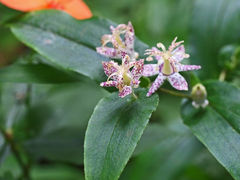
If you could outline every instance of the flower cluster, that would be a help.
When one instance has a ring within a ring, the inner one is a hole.
[[[103,67],[105,73],[108,77],[107,81],[100,84],[102,86],[113,86],[119,89],[119,96],[123,98],[133,92],[133,88],[137,88],[139,85],[141,76],[147,77],[157,75],[157,77],[148,91],[147,96],[151,96],[163,83],[166,78],[174,88],[178,90],[188,90],[188,84],[184,77],[178,73],[182,71],[197,70],[201,68],[201,67],[197,65],[185,65],[180,62],[185,58],[189,58],[189,54],[186,55],[184,45],[182,45],[183,41],[177,42],[177,38],[174,39],[167,50],[162,43],[158,43],[156,48],[155,46],[151,49],[147,49],[145,55],[147,55],[146,61],[151,61],[155,58],[157,60],[157,64],[144,64],[144,59],[137,60],[138,54],[134,49],[134,42],[135,36],[133,27],[130,21],[128,25],[122,24],[118,25],[115,29],[112,25],[110,28],[112,34],[107,34],[102,36],[102,46],[97,48],[97,52],[103,55],[113,59],[122,59],[122,63],[120,65],[112,60],[108,62],[103,62]],[[111,47],[106,45],[111,44]]]
[[[137,60],[139,54],[134,51],[134,40],[135,36],[133,27],[130,21],[128,25],[122,24],[118,25],[115,29],[112,25],[110,28],[112,34],[103,35],[102,40],[102,46],[97,48],[97,52],[101,54],[110,58],[117,59],[122,59],[122,64],[120,65],[113,61],[106,62],[102,62],[105,74],[109,77],[107,81],[100,84],[102,86],[113,86],[119,89],[119,96],[123,98],[127,95],[133,93],[133,88],[137,88],[139,86],[140,80],[139,80],[142,75],[143,71],[144,59]],[[112,47],[105,46],[111,42]]]

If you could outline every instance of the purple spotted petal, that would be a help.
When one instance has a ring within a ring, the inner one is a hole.
[[[146,64],[148,65],[144,65],[143,68],[143,76],[147,77],[155,75],[159,73],[159,68],[157,64]]]
[[[140,80],[136,79],[133,79],[131,82],[131,86],[134,88],[138,88],[140,83]]]
[[[102,62],[104,71],[107,76],[109,76],[114,73],[118,71],[118,67],[119,67],[117,63],[113,61],[105,62],[106,61]]]
[[[157,78],[156,78],[152,85],[147,94],[147,97],[151,96],[163,83],[166,78],[166,76],[165,76],[161,73],[160,72]]]
[[[132,93],[132,87],[130,86],[124,86],[123,89],[122,88],[120,92],[119,90],[119,97],[123,98],[124,97]]]
[[[118,50],[113,48],[105,47],[97,47],[96,49],[99,54],[100,52],[100,54],[110,58],[118,59],[121,58],[121,52]]]
[[[131,23],[132,22],[129,22],[127,28],[127,30],[125,34],[125,45],[127,48],[128,49],[131,51],[135,50],[134,49],[134,29]]]
[[[179,73],[175,73],[167,77],[168,80],[173,87],[179,90],[188,90],[188,85],[186,81],[183,76],[182,77]]]
[[[126,67],[128,67],[130,62],[130,58],[125,52],[121,52],[122,56],[122,64]]]
[[[144,63],[144,59],[140,59],[140,60],[135,62],[134,65],[134,66],[131,72],[133,79],[137,80],[142,76]]]
[[[201,68],[201,66],[197,65],[189,65],[177,64],[176,67],[179,72],[184,71],[197,70]]]
[[[182,45],[178,47],[172,52],[172,59],[178,62],[182,61],[184,58],[188,58],[190,56],[186,54],[185,53],[185,49],[183,45]]]
[[[105,87],[109,87],[113,86],[116,87],[118,83],[116,82],[118,81],[108,81],[106,82],[102,82],[100,85],[100,86]]]

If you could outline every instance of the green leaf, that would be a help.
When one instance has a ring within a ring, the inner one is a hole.
[[[190,100],[185,102],[182,107],[182,115],[185,123],[190,127],[194,134],[209,150],[215,157],[230,173],[235,179],[240,180],[240,150],[240,110],[240,90],[236,87],[226,83],[214,81],[211,81],[204,84],[206,87],[208,94],[209,106],[204,109],[196,109],[192,107]]]
[[[3,139],[2,135],[0,135],[0,168],[1,166],[1,165],[5,160],[8,155],[9,155],[10,151],[10,149],[9,145],[5,142],[4,144],[1,142]]]
[[[11,9],[1,4],[0,5],[0,25],[13,18],[17,16],[18,15],[22,14],[22,12]]]
[[[3,83],[2,88],[2,94],[0,108],[0,115],[3,120],[0,125],[7,129],[11,129],[14,135],[15,141],[19,143],[20,148],[27,152],[30,158],[33,162],[37,162],[42,159],[52,162],[61,162],[75,164],[83,164],[83,150],[84,136],[87,126],[88,121],[97,102],[106,94],[101,87],[93,83],[84,83],[76,83],[49,85],[35,84],[31,86],[30,97],[30,108],[26,109],[23,101],[16,100],[16,93],[18,97],[24,97],[26,93],[26,84]],[[0,136],[0,163],[1,161],[1,150],[3,143]]]
[[[32,174],[32,178],[35,180],[76,180],[76,179],[80,180],[84,180],[84,177],[82,173],[78,170],[65,165],[49,165],[47,166],[39,166],[33,167],[31,174]]]
[[[190,54],[194,64],[200,64],[203,68],[197,72],[203,78],[216,78],[219,74],[221,70],[217,63],[218,57],[219,52],[222,47],[228,44],[236,43],[240,41],[240,33],[239,35],[240,25],[239,21],[240,13],[240,0],[211,0],[207,1],[197,0],[195,2],[193,15],[191,27],[191,42],[192,50]]]
[[[0,84],[1,91],[0,106],[0,126],[5,129],[10,129],[17,123],[23,119],[24,119],[27,111],[26,104],[26,96],[28,92],[28,86],[25,84],[21,84],[3,83],[5,84]]]
[[[19,178],[21,174],[21,168],[16,160],[15,156],[11,154],[6,158],[6,159],[2,165],[0,169],[0,180],[15,180]]]
[[[45,64],[38,63],[36,64],[14,64],[0,69],[0,82],[3,83],[7,82],[18,83],[40,83],[45,84],[62,83],[75,82],[80,80],[80,79],[69,75],[69,74],[65,73]],[[32,60],[39,59],[45,59],[39,55],[36,56],[33,56]],[[20,59],[24,59],[24,56],[23,58]]]
[[[193,136],[187,131],[181,133],[171,130],[166,127],[159,126],[155,125],[156,126],[147,126],[152,128],[151,129],[146,129],[142,138],[146,135],[147,130],[150,132],[153,131],[152,136],[153,139],[156,140],[154,146],[148,149],[132,160],[128,165],[121,179],[131,179],[144,180],[146,179],[151,180],[159,180],[159,177],[161,177],[161,180],[168,180],[177,179],[179,172],[181,172],[201,148],[199,148],[199,144]]]
[[[138,99],[136,100],[129,96],[123,99],[119,98],[117,93],[114,93],[108,97],[102,99],[97,105],[89,122],[86,133],[84,149],[85,176],[87,180],[95,179],[102,180],[113,180],[118,179],[123,169],[134,150],[145,128],[152,113],[156,108],[158,104],[158,97],[156,94],[147,99],[146,94],[147,91],[142,89],[137,92]]]
[[[47,62],[56,67],[69,72],[77,72],[99,82],[106,80],[106,76],[104,74],[101,61],[108,61],[108,58],[102,56],[96,52],[95,48],[101,45],[101,39],[102,35],[110,33],[109,26],[113,24],[113,23],[107,20],[95,18],[93,19],[83,21],[79,21],[73,18],[64,12],[52,10],[44,11],[31,13],[23,18],[18,22],[12,25],[11,29],[18,39],[33,49],[46,58]],[[136,49],[142,55],[147,47],[148,46],[139,41],[136,41]]]
[[[32,159],[36,161],[43,159],[52,162],[62,162],[78,164],[83,164],[83,150],[84,136],[87,126],[88,121],[94,108],[98,101],[102,98],[103,94],[100,87],[94,83],[90,84],[88,83],[82,84],[73,83],[75,84],[67,84],[50,86],[50,89],[43,96],[45,89],[50,85],[34,85],[32,89],[32,98],[33,102],[28,114],[28,118],[23,121],[15,128],[16,136],[27,136],[23,143],[26,150]]]

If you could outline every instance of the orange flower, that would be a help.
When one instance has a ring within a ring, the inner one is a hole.
[[[90,10],[86,4],[81,0],[0,0],[1,3],[13,9],[26,12],[44,9],[55,9],[62,10],[68,13],[77,19],[84,19],[92,17],[92,14]]]

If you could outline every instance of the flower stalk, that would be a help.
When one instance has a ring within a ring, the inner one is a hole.
[[[0,128],[0,131],[6,141],[10,146],[12,152],[16,159],[16,160],[21,168],[22,170],[23,176],[26,180],[30,180],[31,179],[30,176],[29,166],[24,163],[24,161],[21,156],[19,152],[19,150],[18,146],[15,141],[13,137],[13,135],[11,129],[5,131],[3,128]]]
[[[178,92],[163,88],[159,88],[159,91],[169,94],[175,96],[183,98],[186,98],[191,99],[191,96],[190,95]]]

